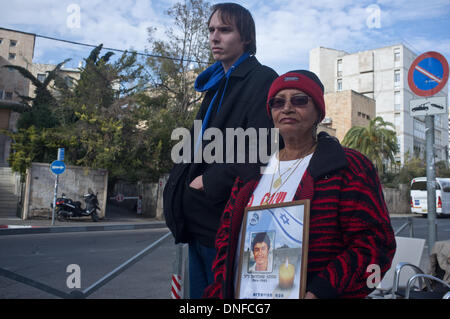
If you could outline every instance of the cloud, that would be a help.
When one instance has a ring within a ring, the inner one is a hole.
[[[2,26],[18,29],[28,32],[93,44],[103,42],[105,46],[126,49],[133,47],[140,50],[144,50],[147,43],[147,28],[151,26],[164,30],[168,18],[161,12],[157,12],[152,5],[153,1],[143,0],[128,0],[116,1],[84,0],[72,1],[74,0],[52,1],[48,0],[34,1],[17,0],[12,2],[7,15],[4,9],[0,15]],[[79,9],[79,13],[75,10],[68,10],[74,3]],[[74,19],[79,21],[79,28],[72,23]],[[165,1],[170,5],[174,1]]]
[[[450,8],[450,4],[448,0],[435,0],[431,1],[415,0],[398,0],[394,1],[388,0],[378,0],[377,3],[382,9],[385,21],[391,25],[399,22],[406,21],[413,22],[418,20],[431,19],[435,19],[433,18],[448,16]]]
[[[309,60],[309,50],[319,46],[323,46],[341,49],[346,49],[355,44],[355,39],[360,39],[370,32],[366,23],[368,15],[365,5],[351,5],[351,1],[320,1],[319,4],[303,1],[292,1],[285,5],[277,7],[276,4],[254,9],[254,16],[257,27],[258,55],[262,60],[271,65],[283,63],[280,72],[286,71],[285,68],[289,69],[301,67],[308,68]]]
[[[320,46],[344,50],[350,53],[390,45],[401,42],[413,43],[413,49],[417,51],[431,45],[450,55],[448,29],[450,5],[449,0],[432,0],[426,2],[422,0],[364,0],[360,1],[348,0],[326,0],[316,1],[294,0],[273,0],[269,2],[261,0],[236,0],[250,10],[256,22],[257,32],[258,58],[264,63],[274,67],[279,73],[297,67],[309,68],[309,51],[314,48]],[[0,11],[1,26],[20,30],[93,44],[104,43],[105,47],[124,49],[133,48],[142,52],[148,45],[147,28],[151,26],[158,29],[154,36],[158,39],[165,39],[164,31],[171,23],[171,19],[164,12],[178,0],[116,0],[42,0],[38,1],[16,0],[8,4],[8,10]],[[77,60],[85,56],[89,49],[38,39],[35,57],[44,59],[51,54],[52,57],[60,52],[65,54],[61,60],[72,54]],[[71,14],[67,9],[72,2],[80,6],[80,28],[69,28],[67,22]],[[368,23],[374,8],[380,8],[380,29],[371,27]],[[219,0],[212,3],[223,2]]]
[[[437,22],[449,18],[450,2],[437,0],[426,2],[421,0],[371,1],[354,1],[348,0],[336,1],[330,0],[316,1],[293,0],[289,1],[275,0],[261,5],[262,1],[246,1],[243,5],[250,9],[255,19],[257,27],[258,57],[266,64],[279,66],[277,71],[283,72],[293,68],[304,67],[309,68],[309,51],[313,48],[320,46],[343,50],[350,53],[378,48],[403,42],[410,43],[414,41],[413,27],[423,23],[420,27],[422,32],[430,32],[434,27],[439,30]],[[440,47],[446,51],[445,43],[448,39],[448,35],[445,31],[441,35],[433,33],[429,38],[442,43]],[[422,46],[418,44],[413,49]],[[433,23],[423,22],[429,20]]]

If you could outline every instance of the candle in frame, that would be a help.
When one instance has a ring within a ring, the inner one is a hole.
[[[291,263],[290,265],[287,257],[285,263],[281,264],[279,268],[279,284],[280,288],[285,289],[291,288],[293,285],[295,274],[295,268]]]

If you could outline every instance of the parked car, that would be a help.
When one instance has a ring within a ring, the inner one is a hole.
[[[411,197],[411,212],[414,213],[425,215],[428,213],[427,208],[427,177],[416,177],[411,182],[411,189],[410,193]],[[436,213],[439,217],[443,215],[450,215],[450,178],[436,178]]]

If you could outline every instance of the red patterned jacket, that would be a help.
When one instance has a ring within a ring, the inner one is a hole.
[[[379,264],[383,276],[390,267],[396,248],[395,238],[377,173],[372,164],[367,158],[357,151],[342,147],[337,140],[324,133],[320,133],[316,150],[296,192],[294,200],[311,199],[308,261],[307,290],[313,293],[319,298],[363,298],[373,290],[368,287],[367,280],[373,270],[367,271],[368,265]],[[215,282],[206,288],[203,297],[214,298],[234,298],[234,259],[244,210],[259,181],[258,178],[245,182],[239,178],[235,182],[231,195],[221,218],[221,224],[216,237],[217,256],[213,264]]]

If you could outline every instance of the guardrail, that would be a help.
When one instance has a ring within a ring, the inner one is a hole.
[[[40,282],[15,273],[0,267],[0,276],[2,276],[14,280],[35,288],[64,299],[84,299],[113,279],[147,255],[153,251],[164,242],[163,241],[171,236],[171,232],[168,232],[143,250],[123,263],[112,271],[104,276],[89,287],[81,291],[75,290],[69,293],[62,291]],[[185,259],[180,256],[180,260]]]
[[[407,220],[407,222],[403,224],[403,225],[399,227],[399,229],[395,231],[395,236],[396,236],[401,232],[407,227],[409,227],[409,237],[414,237],[414,232],[413,217],[408,217]]]

